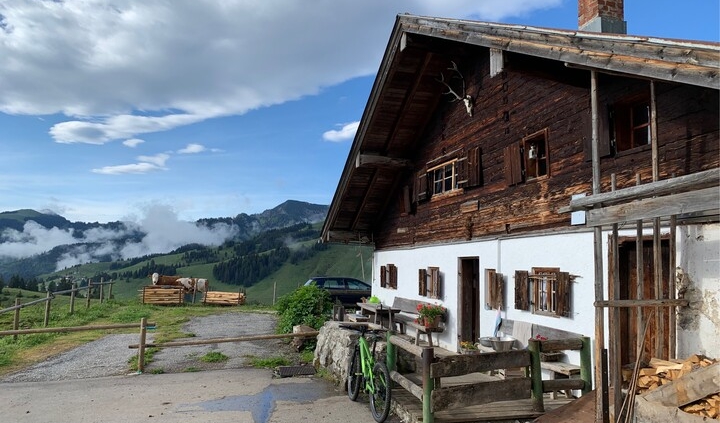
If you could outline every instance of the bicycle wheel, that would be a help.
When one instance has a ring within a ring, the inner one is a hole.
[[[374,387],[374,391],[370,396],[370,407],[375,421],[381,423],[385,421],[388,417],[391,405],[391,389],[392,383],[388,369],[384,362],[377,362],[373,368],[372,374]]]
[[[356,345],[348,368],[347,381],[347,389],[348,397],[353,401],[357,400],[362,382],[362,377],[360,357],[360,350]]]

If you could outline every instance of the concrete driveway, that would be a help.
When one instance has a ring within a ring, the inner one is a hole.
[[[373,422],[366,397],[360,397],[359,402],[351,402],[344,392],[322,378],[313,377],[274,378],[271,371],[259,369],[236,369],[172,374],[148,374],[43,382],[0,383],[0,408],[3,422],[24,423],[117,423],[151,422],[254,423],[340,422],[367,423]],[[388,421],[400,422],[394,415]]]

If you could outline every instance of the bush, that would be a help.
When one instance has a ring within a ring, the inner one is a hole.
[[[333,304],[329,295],[326,291],[315,286],[302,286],[293,292],[282,297],[277,301],[276,308],[279,314],[278,327],[278,333],[291,333],[294,325],[306,325],[319,330],[331,314]]]

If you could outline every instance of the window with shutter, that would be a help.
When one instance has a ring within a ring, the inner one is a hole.
[[[482,183],[481,171],[480,154],[480,147],[475,147],[468,150],[467,157],[467,163],[466,167],[467,171],[466,175],[467,179],[467,187],[473,187],[480,186]]]
[[[569,272],[557,272],[557,306],[555,314],[561,317],[568,317],[570,314],[570,300],[571,278]]]
[[[542,267],[540,268],[534,267],[528,277],[533,300],[533,312],[537,314],[542,314],[560,317],[566,317],[570,315],[571,289],[571,285],[573,278],[568,272],[563,272],[558,268]]]
[[[381,266],[380,271],[380,285],[383,289],[384,288],[387,286],[387,271],[386,266]]]
[[[427,200],[429,198],[428,191],[428,172],[424,169],[417,173],[415,181],[414,197],[415,203]]]
[[[523,310],[530,311],[530,302],[529,281],[528,277],[529,273],[528,271],[520,270],[515,270],[515,309],[519,310]]]

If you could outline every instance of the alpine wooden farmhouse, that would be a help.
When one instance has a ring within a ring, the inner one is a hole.
[[[445,331],[435,335],[442,347],[457,351],[460,342],[494,334],[498,316],[508,323],[504,332],[535,336],[587,335],[593,338],[596,364],[603,348],[611,348],[611,374],[618,379],[620,365],[635,362],[638,343],[648,355],[671,358],[696,353],[715,355],[720,351],[720,187],[720,44],[583,31],[573,31],[408,15],[398,16],[322,232],[323,242],[374,244],[373,294],[389,305],[398,297],[439,303],[448,308]],[[624,28],[621,15],[610,23]],[[577,363],[578,357],[569,353],[567,361]],[[650,326],[644,341],[641,327]]]

